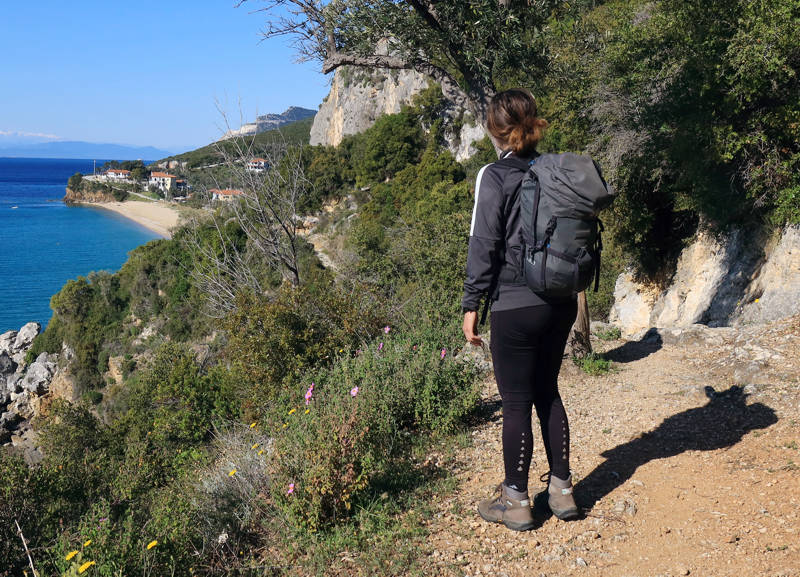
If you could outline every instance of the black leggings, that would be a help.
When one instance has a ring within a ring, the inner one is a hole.
[[[503,407],[503,427],[502,438],[506,486],[526,492],[532,453],[532,407],[536,408],[551,474],[565,480],[569,475],[569,428],[566,414],[558,390],[557,380],[567,339],[577,313],[576,301],[553,305],[547,304],[512,310],[493,312],[491,316],[491,350],[495,375]]]

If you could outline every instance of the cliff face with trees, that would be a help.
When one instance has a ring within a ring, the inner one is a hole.
[[[301,21],[272,20],[267,33],[297,32],[304,55],[320,57],[329,70],[344,64],[420,69],[439,81],[397,114],[383,116],[361,134],[344,136],[337,147],[299,145],[276,149],[272,139],[231,140],[192,157],[197,166],[251,153],[275,155],[268,175],[246,174],[235,161],[208,178],[240,178],[244,200],[136,250],[121,271],[71,280],[52,300],[53,320],[28,350],[28,362],[68,345],[80,403],[56,402],[40,428],[44,459],[33,468],[6,450],[0,453],[0,558],[10,560],[0,573],[18,574],[29,564],[13,522],[20,522],[39,573],[66,575],[92,560],[104,574],[216,574],[279,567],[300,573],[353,572],[396,575],[410,570],[424,531],[419,517],[430,502],[453,489],[429,455],[438,442],[456,447],[475,415],[481,366],[461,351],[459,301],[476,172],[496,154],[487,140],[469,161],[457,162],[447,148],[442,93],[461,100],[477,119],[491,91],[517,85],[532,86],[551,125],[542,149],[592,151],[621,193],[608,220],[609,240],[601,293],[589,296],[594,317],[606,315],[617,276],[625,264],[655,281],[669,279],[682,248],[699,227],[714,232],[735,224],[778,228],[798,220],[798,94],[800,2],[746,2],[537,2],[478,0],[467,2],[266,2],[265,8],[292,5]],[[320,217],[317,227],[336,248],[337,274],[324,268],[290,216],[315,213],[341,197],[340,209]],[[341,550],[366,553],[342,560]]]

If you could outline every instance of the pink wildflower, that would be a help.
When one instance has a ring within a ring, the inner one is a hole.
[[[357,385],[350,390],[350,394],[352,397],[356,397],[359,391],[359,387]]]
[[[305,394],[305,405],[309,405],[311,400],[313,396],[313,392],[315,385],[316,384],[312,383]]]
[[[391,328],[387,325],[388,326],[385,326],[383,330],[385,334],[388,334],[390,332]]]
[[[294,494],[293,493],[295,488],[295,484],[294,483],[290,483],[288,487],[287,494],[288,495]]]
[[[446,348],[442,348],[440,356],[440,359],[444,359],[447,353],[447,352]]]
[[[382,341],[380,344],[379,342],[378,351],[380,352],[382,349],[384,344]]]

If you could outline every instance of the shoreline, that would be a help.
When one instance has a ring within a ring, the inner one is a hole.
[[[166,239],[171,239],[171,229],[178,224],[180,214],[176,208],[158,201],[149,202],[145,201],[128,200],[123,202],[81,202],[76,204],[104,209],[112,211],[139,224]]]

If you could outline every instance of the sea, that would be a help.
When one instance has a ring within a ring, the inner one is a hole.
[[[60,159],[0,158],[0,334],[10,330],[17,330],[26,323],[33,321],[41,323],[44,330],[51,317],[50,299],[68,280],[87,275],[91,271],[117,271],[127,259],[128,252],[160,236],[156,233],[117,214],[100,208],[81,206],[68,206],[62,201],[68,178],[75,173],[91,174],[94,166],[93,160]],[[98,167],[106,161],[97,160]]]

